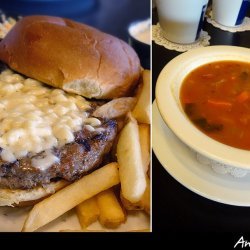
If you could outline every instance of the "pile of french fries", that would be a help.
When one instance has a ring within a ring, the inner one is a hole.
[[[101,116],[105,113],[109,118],[126,117],[126,121],[123,125],[118,138],[117,145],[115,145],[115,155],[116,161],[106,165],[86,176],[62,189],[49,197],[36,204],[29,213],[24,223],[22,230],[24,232],[32,232],[52,221],[71,209],[75,209],[78,219],[83,231],[87,231],[87,228],[94,222],[99,221],[101,225],[107,228],[116,228],[120,225],[126,222],[127,211],[132,210],[140,210],[144,211],[150,216],[151,193],[150,182],[150,109],[151,105],[150,98],[150,70],[143,70],[140,84],[136,98],[123,98],[107,103],[103,110],[96,111],[96,116]],[[117,105],[113,112],[112,105]],[[130,110],[124,109],[124,106],[129,107]]]

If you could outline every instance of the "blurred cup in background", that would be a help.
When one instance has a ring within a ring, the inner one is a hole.
[[[193,43],[199,38],[202,26],[204,19],[204,15],[208,4],[208,0],[156,0],[156,5],[158,14],[159,22],[163,32],[164,37],[168,40],[175,43],[186,44]]]
[[[142,67],[146,69],[150,69],[150,53],[151,33],[151,19],[149,18],[145,20],[138,20],[131,23],[128,28],[129,40],[129,44],[134,48],[138,55],[139,56]]]
[[[246,15],[247,9],[248,8],[249,0],[213,0],[212,5],[212,11],[213,19],[218,23],[225,26],[232,26],[230,27],[236,26],[242,24],[243,21]]]

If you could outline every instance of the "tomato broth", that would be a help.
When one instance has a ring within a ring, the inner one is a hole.
[[[210,137],[224,144],[237,148],[250,150],[250,63],[234,61],[219,61],[203,65],[190,72],[185,78],[181,88],[180,98],[183,109],[188,117],[196,127]]]

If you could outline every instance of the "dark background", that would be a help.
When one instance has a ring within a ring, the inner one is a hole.
[[[137,20],[142,20],[150,17],[150,0],[0,0],[0,8],[9,15],[13,16],[22,15],[20,16],[38,14],[59,16],[68,18],[91,25],[100,29],[105,32],[112,34],[126,41],[128,40],[127,28],[130,22]]]

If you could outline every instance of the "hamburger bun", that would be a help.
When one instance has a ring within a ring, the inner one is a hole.
[[[61,189],[69,184],[69,182],[62,180],[56,182],[52,182],[46,186],[46,188],[40,186],[36,188],[28,189],[0,189],[0,206],[19,206],[17,207],[29,206],[33,205],[37,203],[43,199]]]
[[[133,49],[123,41],[89,26],[63,18],[47,16],[27,16],[18,21],[12,29],[0,43],[0,59],[7,64],[14,70],[27,76],[41,81],[57,88],[60,88],[68,92],[78,94],[88,98],[103,99],[112,99],[129,95],[131,91],[137,84],[141,71],[139,58]]]

